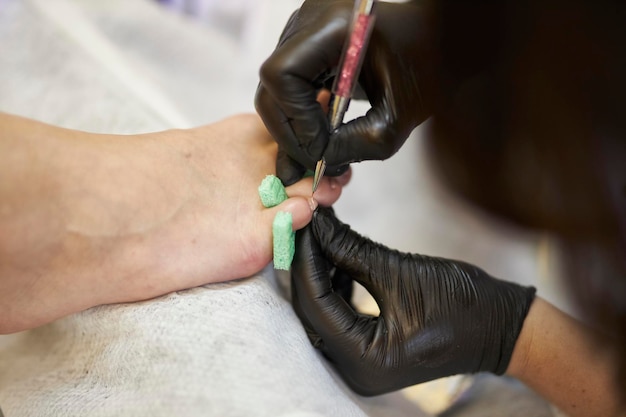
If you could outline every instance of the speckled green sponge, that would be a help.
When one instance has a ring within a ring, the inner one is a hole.
[[[258,188],[259,193],[262,203],[265,207],[273,207],[283,202],[288,198],[284,187],[280,179],[273,175],[267,175],[263,180]]]
[[[275,269],[289,270],[295,253],[295,233],[292,227],[293,222],[291,213],[285,212],[278,212],[273,221],[273,260]],[[258,189],[262,204],[266,207],[273,207],[281,203],[288,198],[284,187],[279,179],[273,175],[268,175],[264,179]]]
[[[292,229],[292,215],[288,212],[278,212],[274,218],[272,230],[273,230],[273,261],[275,269],[285,270],[289,270],[295,253],[295,233]]]

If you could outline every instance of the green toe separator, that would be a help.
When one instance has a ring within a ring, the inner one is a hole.
[[[272,228],[273,236],[273,260],[275,269],[289,270],[295,253],[295,233],[293,230],[293,221],[291,213],[285,212],[278,212],[274,219]],[[273,175],[267,175],[263,180],[258,188],[260,198],[263,205],[268,208],[273,207],[285,201],[288,197],[285,189],[280,179]]]

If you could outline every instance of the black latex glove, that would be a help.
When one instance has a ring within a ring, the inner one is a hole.
[[[318,91],[324,86],[329,87],[336,72],[352,15],[354,2],[343,0],[307,0],[291,17],[274,52],[261,67],[260,81],[255,100],[256,109],[279,146],[277,174],[286,186],[301,178],[306,169],[313,169],[324,152],[328,165],[326,175],[340,175],[348,163],[364,160],[388,158],[400,148],[412,130],[429,116],[428,88],[432,72],[429,48],[432,43],[428,38],[423,9],[416,4],[377,3],[375,24],[361,70],[358,89],[364,93],[372,106],[365,116],[345,124],[330,135],[327,116],[316,99]]]
[[[535,289],[495,279],[477,267],[462,262],[398,252],[364,238],[336,219],[331,210],[319,208],[309,226],[297,232],[297,249],[292,268],[293,306],[301,319],[313,344],[327,356],[350,387],[360,395],[377,395],[446,376],[483,371],[501,374],[506,371],[519,333],[535,294]],[[364,286],[377,302],[381,312],[378,318],[357,313],[342,295],[333,290],[333,276],[338,273],[350,277]]]

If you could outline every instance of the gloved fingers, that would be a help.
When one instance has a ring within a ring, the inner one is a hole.
[[[275,98],[294,100],[293,93],[318,90],[331,72],[338,64],[349,26],[352,9],[348,8],[330,8],[316,19],[310,19],[305,26],[300,26],[295,33],[282,40],[280,45],[274,52],[262,65],[260,71],[261,81]]]
[[[256,92],[255,101],[255,106],[258,113],[270,134],[279,145],[283,159],[287,153],[291,156],[291,160],[281,160],[277,166],[277,176],[282,180],[284,184],[289,185],[299,179],[298,172],[300,171],[304,172],[307,168],[311,169],[314,164],[306,154],[299,146],[298,139],[290,118],[285,114],[277,101],[273,99],[263,84],[259,84]],[[301,165],[300,169],[297,164]]]
[[[326,158],[329,164],[336,165],[365,160],[382,160],[388,158],[397,152],[413,129],[427,117],[430,112],[428,107],[429,87],[433,79],[429,62],[433,59],[426,53],[424,27],[421,6],[382,2],[378,4],[376,24],[372,33],[371,42],[366,54],[358,85],[363,91],[372,106],[366,115],[346,123],[330,136],[326,154]]]
[[[305,167],[293,159],[279,146],[276,161],[276,174],[285,186],[289,186],[300,180],[304,175],[306,171]]]
[[[289,144],[297,143],[296,134],[288,119],[274,103],[270,103],[271,99],[262,85],[258,87],[256,101],[257,109],[266,127],[270,133],[279,143],[279,147],[276,164],[276,173],[285,186],[291,185],[301,179],[308,168],[313,171],[318,159],[312,160],[302,152],[302,148],[296,148],[295,154],[291,153],[281,145],[287,143],[287,148],[294,150]],[[348,164],[336,165],[329,164],[325,171],[325,175],[334,177],[343,175],[349,168]],[[260,110],[260,107],[268,108],[275,105],[275,111],[264,113]],[[296,160],[289,155],[300,155],[300,159]]]
[[[350,275],[343,271],[337,268],[333,268],[334,270],[332,274],[332,285],[334,292],[338,294],[353,308],[352,297],[354,285],[353,284],[354,282]]]
[[[278,100],[271,96],[266,86],[260,84],[256,92],[255,101],[256,110],[271,135],[286,152],[295,160],[307,169],[314,169],[316,162],[320,159],[328,139],[328,124],[326,116],[322,111],[321,106],[315,99],[315,90],[310,94],[308,98],[304,98],[304,94],[300,94],[299,110],[286,109],[285,103]]]
[[[358,316],[357,312],[349,305],[341,294],[333,290],[332,275],[333,265],[327,261],[314,236],[310,226],[307,226],[296,233],[296,245],[297,249],[292,266],[292,286],[298,305],[297,309],[300,313],[324,342],[341,343],[340,341],[349,339],[352,335]]]
[[[410,129],[401,127],[396,118],[382,105],[370,109],[365,115],[349,121],[338,128],[330,136],[325,155],[328,165],[335,166],[368,160],[384,160],[395,154],[404,143],[414,125]]]
[[[291,281],[291,300],[293,308],[301,323],[306,333],[309,340],[314,347],[321,350],[323,344],[323,340],[315,330],[308,319],[302,308],[298,294],[296,288],[293,275]]]
[[[350,227],[337,219],[333,212],[323,207],[318,207],[308,228],[312,230],[322,257],[339,269],[350,275],[353,279],[362,284],[376,299],[385,298],[388,302],[390,281],[400,279],[400,272],[398,267],[401,263],[402,258],[400,252],[391,250],[380,244],[373,242],[350,229]],[[379,305],[382,311],[384,306]]]
[[[326,169],[324,173],[325,176],[336,177],[344,175],[350,168],[350,164],[344,164],[342,165],[327,165]]]
[[[289,186],[302,179],[306,172],[305,167],[289,156],[283,149],[279,147],[277,155],[276,166],[276,174],[285,186]],[[339,184],[343,186],[347,183],[346,178],[349,180],[350,176],[350,165],[341,165],[339,166],[327,166],[324,175],[330,177],[338,177],[337,180]]]
[[[349,13],[325,13],[318,19],[313,19],[283,42],[263,64],[260,71],[261,84],[255,99],[257,110],[270,132],[287,153],[308,169],[314,169],[316,161],[320,159],[328,141],[329,131],[327,117],[321,106],[317,101],[317,92],[321,86],[319,80],[338,64],[349,21]],[[286,131],[285,123],[289,124],[291,132]]]
[[[292,278],[291,290],[292,294],[291,299],[294,310],[299,318],[312,345],[318,349],[324,350],[323,341],[319,334],[315,331],[313,327],[302,310],[297,292],[295,290],[295,285]],[[346,274],[336,269],[332,273],[332,282],[333,290],[343,298],[346,302],[352,306],[351,301],[353,290],[353,280]]]

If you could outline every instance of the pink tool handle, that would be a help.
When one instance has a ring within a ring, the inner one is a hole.
[[[366,50],[366,45],[369,38],[374,21],[374,15],[358,14],[354,21],[351,35],[346,45],[346,48],[340,68],[339,76],[336,78],[333,93],[337,96],[348,98],[352,95],[360,70]]]

